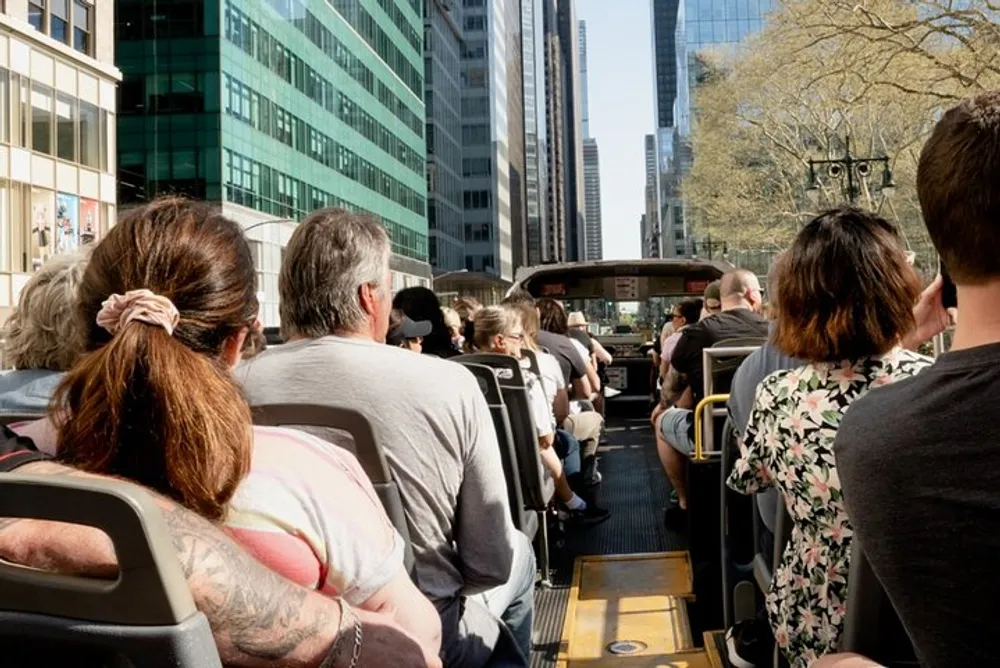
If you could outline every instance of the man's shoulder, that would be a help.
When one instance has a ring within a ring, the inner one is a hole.
[[[905,378],[875,389],[853,402],[841,420],[836,441],[837,457],[863,457],[876,451],[882,456],[890,456],[896,448],[909,447],[915,435],[921,433],[921,424],[927,417],[919,400],[933,382],[931,375],[925,372]]]

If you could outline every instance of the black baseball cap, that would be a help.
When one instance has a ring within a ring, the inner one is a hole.
[[[399,346],[407,340],[428,336],[431,332],[433,328],[431,321],[414,321],[404,315],[401,322],[389,331],[386,338],[386,343],[393,346]]]

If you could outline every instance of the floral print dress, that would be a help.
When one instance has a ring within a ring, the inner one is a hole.
[[[842,417],[853,402],[875,388],[915,375],[930,364],[930,359],[897,348],[885,355],[844,362],[812,364],[768,376],[758,388],[753,409],[741,448],[741,454],[727,482],[736,491],[750,495],[766,487],[778,487],[793,522],[792,536],[774,576],[765,603],[777,642],[793,668],[806,668],[815,658],[836,651],[845,615],[852,531],[844,506],[841,487],[834,459],[834,441]]]

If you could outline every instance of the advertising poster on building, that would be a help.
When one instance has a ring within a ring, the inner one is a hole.
[[[78,210],[79,201],[76,196],[60,193],[56,197],[56,253],[68,253],[77,249],[80,242]]]
[[[96,200],[80,199],[80,244],[84,245],[98,241],[100,236],[99,213],[99,204]]]
[[[38,189],[32,189],[31,200],[31,233],[32,269],[37,270],[53,255],[54,218],[54,192]]]

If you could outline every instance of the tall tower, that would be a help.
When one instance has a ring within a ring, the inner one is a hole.
[[[508,96],[508,69],[510,44],[507,33],[508,27],[520,33],[520,23],[509,27],[510,13],[506,10],[510,0],[487,0],[481,3],[469,4],[464,8],[461,77],[463,83],[461,128],[464,170],[463,195],[467,269],[511,281],[513,274],[511,194],[510,127]]]
[[[547,249],[550,232],[548,224],[547,139],[546,100],[546,40],[544,16],[545,0],[520,0],[521,8],[524,123],[526,246],[526,264],[530,266],[538,265],[548,257]]]
[[[427,170],[429,241],[429,260],[435,272],[453,272],[465,268],[465,237],[462,194],[463,164],[461,125],[462,89],[459,76],[462,36],[461,3],[444,0],[427,0],[424,21],[425,46],[424,51],[424,94],[429,110],[426,121]]]
[[[558,28],[563,61],[563,103],[565,147],[566,213],[567,228],[566,235],[566,260],[575,261],[583,258],[586,245],[586,206],[584,192],[582,113],[579,54],[579,27],[576,17],[575,0],[558,0]]]
[[[567,260],[568,201],[567,190],[567,160],[565,122],[564,53],[559,27],[558,0],[543,0],[544,4],[545,62],[545,82],[547,135],[546,158],[548,179],[547,184],[548,232],[543,250],[543,261],[562,262]]]
[[[585,205],[585,238],[584,253],[581,259],[588,260],[599,260],[603,258],[603,246],[601,200],[601,186],[598,141],[590,135],[589,118],[589,92],[587,46],[587,27],[585,21],[580,21],[578,30],[580,71],[579,76],[581,95],[581,111],[583,142],[583,162],[584,180],[583,184]]]

